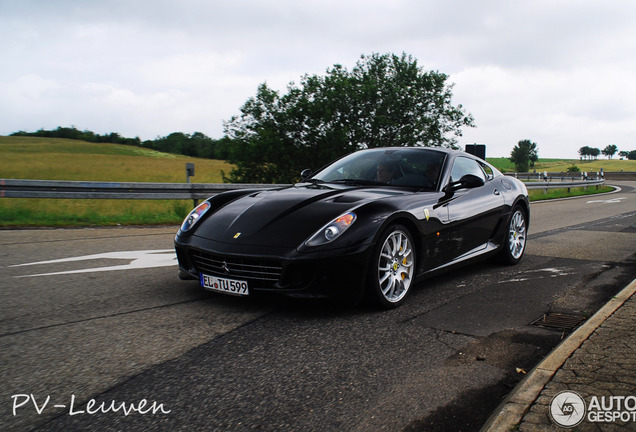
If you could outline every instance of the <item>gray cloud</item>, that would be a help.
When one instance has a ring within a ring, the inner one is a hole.
[[[212,137],[221,137],[223,120],[228,120],[263,81],[283,92],[288,82],[297,80],[304,74],[321,74],[336,62],[351,69],[361,54],[392,52],[412,54],[422,67],[447,73],[454,84],[455,103],[461,103],[476,118],[477,128],[465,130],[463,142],[486,142],[491,156],[507,156],[517,141],[528,138],[538,143],[541,157],[575,157],[583,144],[599,147],[612,143],[627,151],[635,148],[636,66],[630,54],[636,51],[636,4],[630,1],[449,1],[383,0],[269,1],[244,0],[226,1],[183,0],[123,1],[0,0],[0,53],[6,66],[0,69],[0,134],[70,125],[100,133],[114,132],[149,139],[176,131],[200,131]]]

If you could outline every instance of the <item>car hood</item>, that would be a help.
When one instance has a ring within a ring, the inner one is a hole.
[[[390,188],[350,188],[334,190],[330,188],[310,186],[295,186],[279,190],[267,190],[255,192],[237,199],[218,209],[211,209],[212,213],[201,222],[194,235],[212,240],[236,245],[275,246],[296,248],[321,228],[343,213],[372,201],[403,195],[411,192]]]

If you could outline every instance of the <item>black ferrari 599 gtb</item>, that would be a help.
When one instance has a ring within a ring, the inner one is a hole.
[[[291,186],[272,189],[235,190],[212,196],[198,206],[186,217],[175,238],[175,244],[181,278],[197,278],[204,289],[246,297],[263,291],[299,296],[339,296],[358,299],[365,295],[381,307],[392,308],[402,304],[413,287],[415,280],[453,265],[489,255],[496,255],[508,264],[516,264],[524,255],[529,219],[529,203],[526,186],[515,178],[505,176],[487,162],[464,152],[425,147],[405,148],[400,147],[362,150],[342,158],[315,173],[305,171],[301,182]]]

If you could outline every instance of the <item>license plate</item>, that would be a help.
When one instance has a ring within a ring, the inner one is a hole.
[[[214,291],[241,296],[245,296],[249,295],[248,281],[235,280],[217,277],[210,275],[200,274],[200,281],[201,285],[204,289]]]

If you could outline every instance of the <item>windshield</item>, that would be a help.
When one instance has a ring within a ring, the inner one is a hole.
[[[432,149],[416,148],[392,149],[376,149],[357,152],[338,160],[313,176],[311,180],[329,183],[376,184],[400,186],[431,190],[437,190],[443,163],[446,157],[446,153]]]

